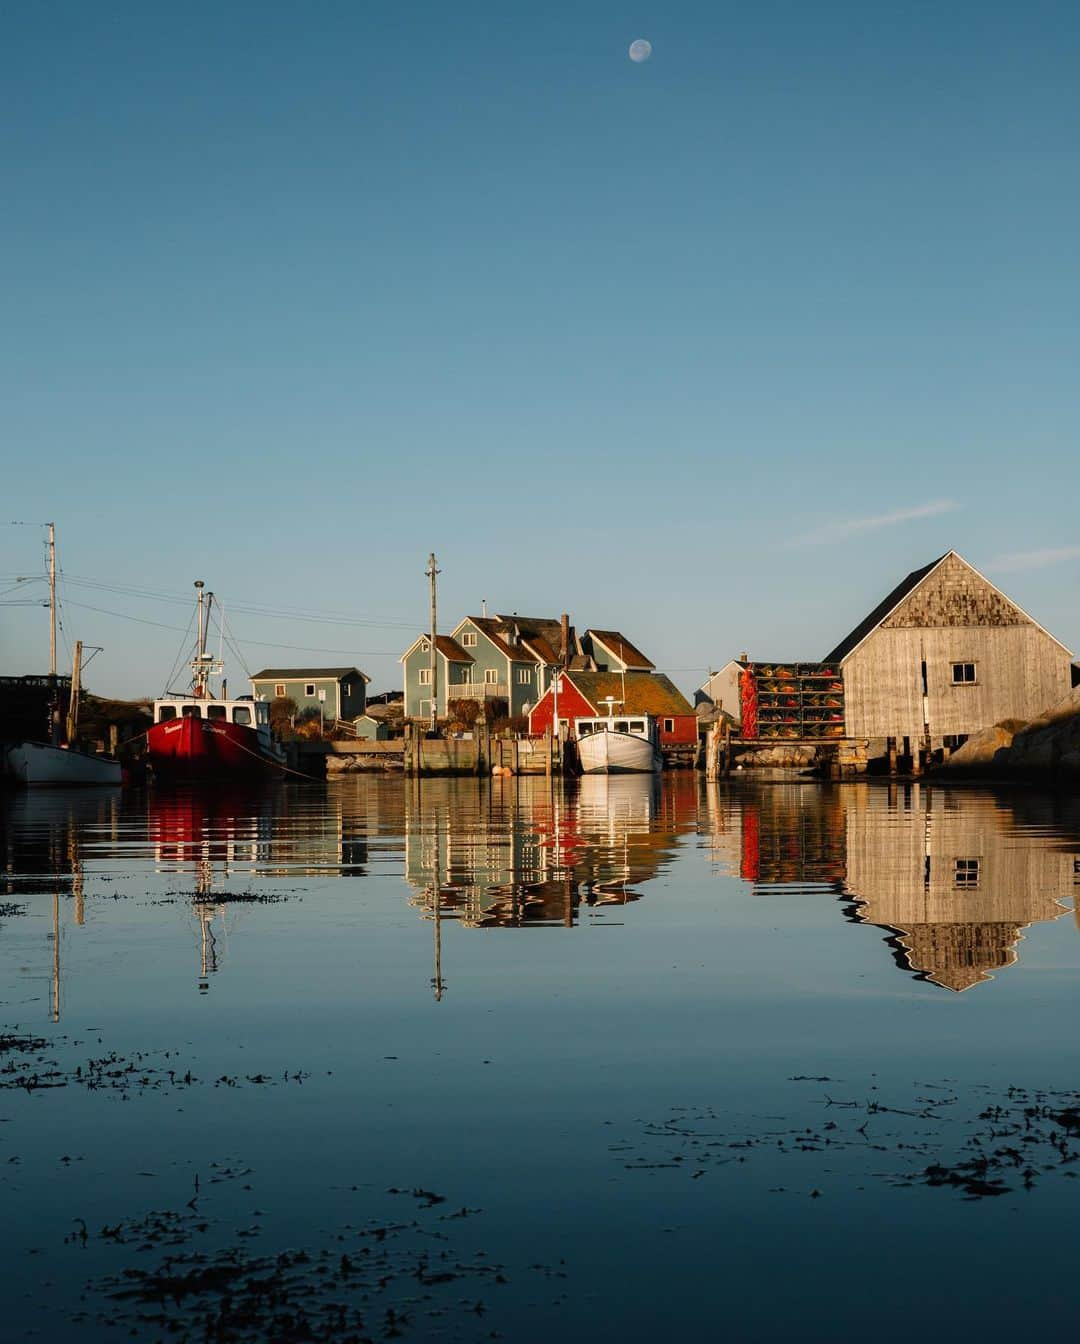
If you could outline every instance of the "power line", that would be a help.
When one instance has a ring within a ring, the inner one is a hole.
[[[348,650],[315,646],[300,646],[272,641],[247,639],[238,635],[233,637],[238,644],[272,648],[289,649],[296,651],[332,653],[353,657],[370,657],[397,656],[395,651]],[[153,627],[187,634],[191,624],[186,629],[136,616],[104,609],[81,602],[69,602],[68,605],[125,620]]]
[[[313,612],[309,609],[275,608],[256,603],[230,600],[229,609],[233,612],[293,621],[351,626],[365,626],[414,630],[417,624],[412,621],[358,617],[335,611],[322,613]],[[192,599],[189,594],[182,595],[123,584],[115,584],[67,574],[66,578],[69,583],[82,587],[140,599],[189,605]]]

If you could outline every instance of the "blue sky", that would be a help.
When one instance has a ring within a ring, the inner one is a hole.
[[[105,646],[89,683],[116,695],[159,691],[181,638],[187,619],[185,605],[79,586],[75,579],[182,596],[199,576],[229,604],[337,615],[336,624],[235,613],[247,665],[358,662],[379,690],[398,681],[396,657],[426,620],[425,556],[438,552],[444,624],[488,605],[623,629],[687,687],[741,649],[760,657],[820,657],[907,571],[955,547],[1071,647],[1080,650],[1077,429],[1080,196],[1080,8],[1070,3],[675,3],[253,4],[158,6],[101,2],[9,9],[0,50],[3,185],[0,352],[3,519],[56,520],[67,584],[66,634]],[[47,655],[47,622],[40,608],[0,606],[0,672],[40,670]],[[0,526],[0,588],[42,566],[38,531]],[[630,63],[626,46],[641,35],[654,43],[648,64]]]

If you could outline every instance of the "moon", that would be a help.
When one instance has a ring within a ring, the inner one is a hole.
[[[636,39],[630,44],[629,51],[630,60],[636,63],[644,63],[649,59],[652,53],[652,45],[648,40],[642,39]]]

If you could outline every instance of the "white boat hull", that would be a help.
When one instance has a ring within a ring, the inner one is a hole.
[[[117,786],[121,785],[121,767],[118,760],[40,743],[27,742],[11,748],[7,752],[7,772],[16,785],[30,787]]]
[[[662,755],[658,746],[648,738],[634,734],[611,731],[598,731],[578,738],[577,747],[581,768],[584,774],[657,773],[662,769]]]

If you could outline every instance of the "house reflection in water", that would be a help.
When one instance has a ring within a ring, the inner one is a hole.
[[[437,781],[425,781],[422,790],[406,795],[406,879],[415,892],[410,902],[430,919],[434,911],[432,874],[439,871],[439,913],[474,928],[574,927],[583,906],[592,913],[640,900],[637,886],[655,877],[672,859],[681,833],[694,830],[698,798],[693,775],[674,780],[663,790],[654,776],[588,776],[565,789],[552,787],[550,780],[522,776],[502,787],[479,789],[472,807],[463,807],[460,791],[453,795]]]
[[[855,787],[847,796],[847,872],[843,890],[851,898],[850,917],[891,931],[890,943],[899,966],[936,985],[961,993],[1017,961],[1017,947],[1028,925],[1061,918],[1074,891],[1075,849],[1052,835],[1017,829],[1013,808],[992,797],[910,786],[901,790]]]
[[[1077,890],[1080,863],[1074,825],[1054,800],[1043,800],[1047,815],[1030,816],[1031,801],[956,789],[864,783],[829,787],[809,784],[748,784],[736,790],[737,808],[715,807],[710,842],[721,869],[754,884],[754,892],[835,892],[851,921],[885,929],[897,966],[920,979],[957,993],[987,980],[1017,960],[1017,947],[1027,926],[1060,918]]]

